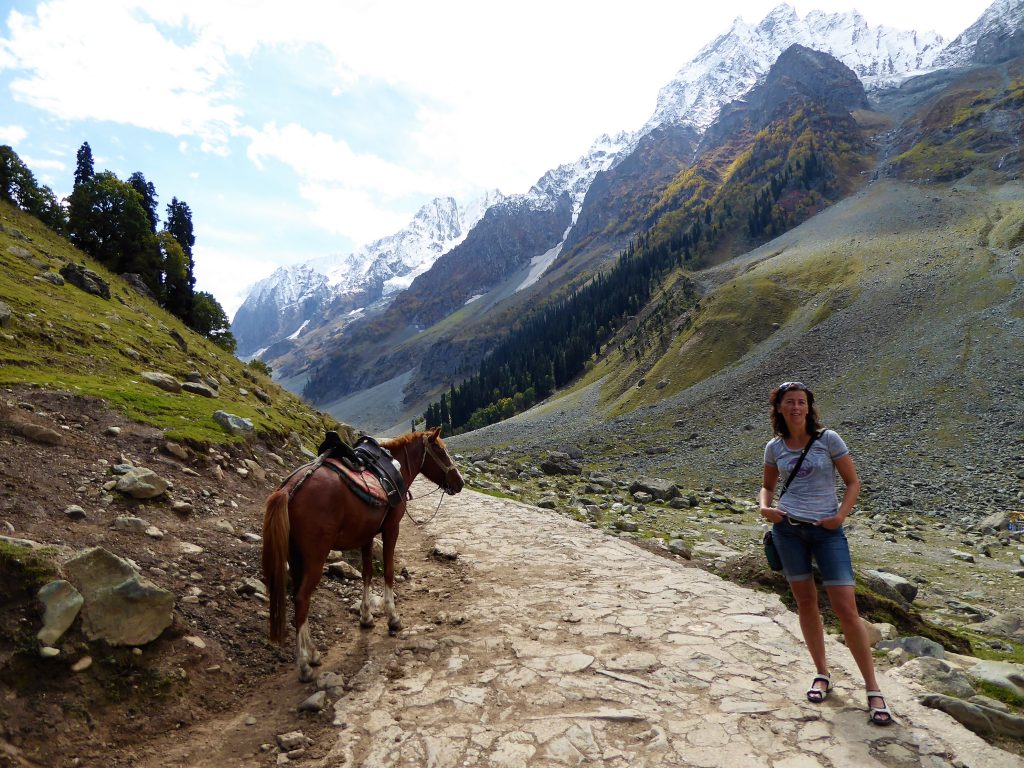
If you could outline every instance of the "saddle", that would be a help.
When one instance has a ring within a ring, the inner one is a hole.
[[[361,436],[353,449],[334,431],[328,431],[318,450],[325,466],[334,471],[365,501],[375,506],[396,507],[403,501],[406,491],[406,486],[400,471],[400,466],[387,449],[369,436]]]

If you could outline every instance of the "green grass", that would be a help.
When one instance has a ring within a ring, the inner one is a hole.
[[[186,326],[37,221],[5,203],[0,203],[0,299],[12,309],[14,320],[0,330],[0,386],[37,386],[100,398],[132,420],[163,430],[168,438],[198,444],[235,443],[245,439],[228,433],[211,418],[218,409],[252,420],[257,436],[281,438],[294,432],[314,444],[335,421],[318,412],[208,340],[192,332]],[[111,299],[93,296],[69,284],[59,286],[39,278],[44,271],[56,272],[67,262],[82,263],[102,277],[111,287]],[[140,375],[144,371],[166,372],[182,381],[193,370],[220,383],[216,399],[185,392],[170,394],[145,381]],[[255,396],[257,386],[271,397],[270,405]]]
[[[806,323],[812,327],[853,303],[859,294],[857,282],[865,269],[862,257],[857,254],[818,253],[779,264],[769,261],[735,277],[702,298],[689,323],[674,338],[665,353],[649,352],[640,361],[613,353],[598,363],[584,379],[588,382],[605,377],[601,403],[615,416],[657,402],[718,373],[737,361],[787,323],[796,319],[804,307],[814,307]],[[646,369],[644,386],[636,387],[640,367]],[[660,390],[655,387],[657,382],[666,382]]]
[[[9,586],[16,583],[23,589],[26,594],[34,596],[40,587],[58,577],[57,554],[56,550],[50,547],[34,548],[25,547],[0,540],[0,577]]]
[[[989,242],[993,247],[1006,250],[1010,250],[1024,243],[1024,204],[1015,203],[1010,208],[999,220],[995,222],[989,234]]]

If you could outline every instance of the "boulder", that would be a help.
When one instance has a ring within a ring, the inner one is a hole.
[[[929,691],[964,699],[974,696],[976,692],[969,676],[942,659],[924,656],[920,656],[909,661],[900,667],[900,674],[915,680]]]
[[[977,528],[982,531],[994,531],[1007,530],[1009,525],[1009,512],[1005,511],[999,511],[985,517],[978,523]]]
[[[664,501],[669,501],[681,495],[678,488],[672,481],[656,478],[640,478],[632,483],[628,489],[632,494],[643,493],[649,494],[652,498]]]
[[[995,616],[975,625],[974,629],[989,634],[999,635],[1011,638],[1024,644],[1024,609],[1015,609]]]
[[[156,639],[171,623],[173,618],[174,596],[141,576],[127,561],[97,546],[64,563],[63,569],[70,582],[75,585],[84,598],[82,613],[84,634],[91,640],[101,640],[112,645],[140,646]]]
[[[147,371],[140,374],[141,378],[168,392],[177,393],[181,391],[182,387],[181,383],[174,377],[160,372]]]
[[[44,646],[53,646],[57,641],[72,624],[77,616],[84,602],[84,598],[70,582],[63,580],[57,580],[44,585],[39,591],[37,596],[44,606],[43,628],[38,632],[37,637]]]
[[[169,486],[168,481],[164,479],[148,468],[140,467],[134,467],[119,478],[115,486],[115,490],[136,499],[146,499],[158,497],[166,492]]]
[[[545,474],[552,475],[582,475],[582,467],[578,462],[570,457],[567,453],[552,451],[548,455],[540,464],[540,468]]]
[[[0,328],[6,327],[12,323],[13,317],[13,312],[10,306],[4,302],[0,300]]]
[[[60,268],[60,275],[69,283],[86,292],[109,300],[111,296],[109,286],[98,274],[80,265],[69,263]]]
[[[929,694],[921,698],[920,702],[926,706],[944,711],[970,730],[980,734],[994,734],[1024,739],[1024,717],[959,699],[939,694]]]
[[[181,390],[209,398],[215,398],[218,396],[218,392],[206,384],[199,382],[191,382],[187,381],[181,384]]]
[[[252,432],[254,428],[252,421],[218,409],[213,415],[214,420],[225,429],[231,433],[236,435],[245,434]]]
[[[1024,665],[1010,662],[990,661],[982,661],[967,670],[968,675],[973,679],[991,684],[1007,690],[1020,698],[1024,698]]]
[[[945,648],[937,642],[921,636],[911,636],[890,640],[884,640],[878,643],[877,648],[890,650],[900,648],[916,656],[927,656],[942,659],[945,655]]]
[[[865,575],[873,579],[879,579],[897,591],[908,603],[913,602],[917,595],[918,591],[918,586],[903,577],[896,574],[884,571],[874,570],[865,570]]]

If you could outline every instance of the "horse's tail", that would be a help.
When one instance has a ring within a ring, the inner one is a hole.
[[[262,562],[263,578],[266,585],[269,599],[270,629],[271,642],[282,643],[286,630],[286,589],[289,540],[288,492],[283,488],[273,493],[267,500],[262,531]]]

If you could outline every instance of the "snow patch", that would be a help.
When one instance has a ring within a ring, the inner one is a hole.
[[[564,240],[544,253],[531,259],[529,273],[522,283],[517,287],[515,292],[521,291],[537,282],[546,269],[551,265],[560,252],[564,241]]]
[[[287,337],[288,340],[295,340],[308,325],[310,321],[309,319],[306,319],[297,330]]]

